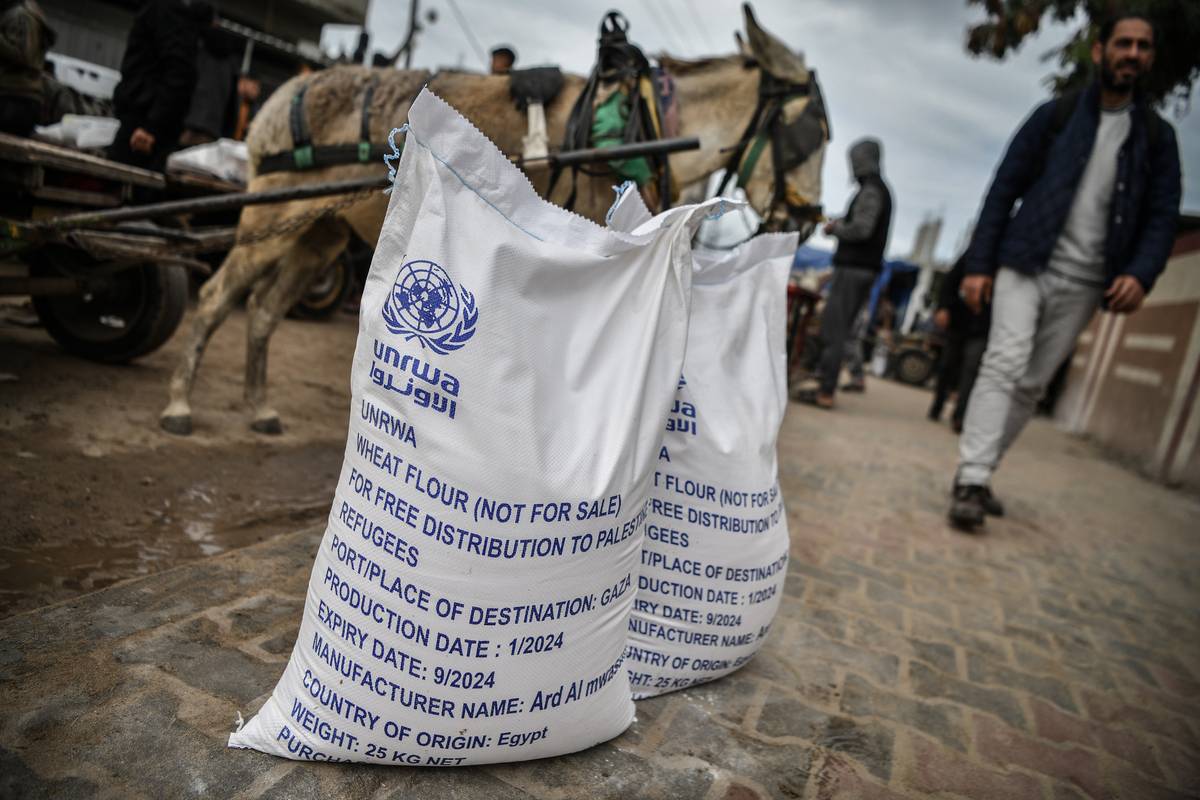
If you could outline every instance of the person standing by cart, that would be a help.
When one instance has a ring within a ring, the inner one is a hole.
[[[833,259],[833,276],[822,317],[819,337],[820,351],[818,366],[819,388],[800,391],[797,400],[826,409],[832,409],[848,340],[855,320],[868,299],[871,288],[880,273],[888,238],[892,213],[892,195],[881,173],[881,144],[877,139],[866,138],[853,143],[848,153],[852,173],[861,187],[851,201],[845,217],[827,224],[823,230],[839,240]]]
[[[165,166],[167,157],[178,141],[197,81],[197,61],[201,33],[216,20],[213,6],[200,0],[150,0],[137,15],[129,35],[121,67],[122,78],[114,92],[113,102],[116,115],[121,124],[108,154],[111,159],[134,166],[161,171]]]
[[[0,131],[20,136],[28,136],[41,120],[43,107],[45,54],[54,43],[55,35],[37,4],[32,0],[0,0]]]

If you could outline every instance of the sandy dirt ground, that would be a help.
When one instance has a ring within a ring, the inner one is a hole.
[[[250,432],[241,399],[245,333],[244,315],[237,311],[214,337],[202,367],[193,400],[195,433],[187,439],[160,432],[157,421],[190,317],[165,347],[131,365],[111,367],[66,355],[41,328],[26,328],[0,316],[0,617],[69,598],[133,576],[148,574],[324,520],[343,454],[349,409],[349,370],[357,329],[357,317],[341,314],[328,322],[283,321],[271,342],[269,370],[272,399],[286,426],[283,436],[269,437]]]

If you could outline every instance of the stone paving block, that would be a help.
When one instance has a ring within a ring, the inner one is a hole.
[[[820,762],[810,782],[815,791],[811,795],[817,800],[901,800],[904,796],[861,775],[850,762],[837,754],[829,752]]]
[[[853,644],[861,645],[881,652],[907,656],[921,660],[943,671],[951,673],[956,672],[956,656],[952,646],[944,643],[928,642],[908,637],[881,626],[864,617],[857,617],[853,619],[851,638]]]
[[[1045,744],[987,716],[975,714],[971,718],[976,734],[975,744],[981,757],[1000,766],[1016,766],[1071,782],[1093,797],[1103,797],[1104,792],[1099,759],[1095,754],[1071,745],[1063,747]]]
[[[831,715],[802,703],[792,696],[773,690],[764,704],[756,729],[761,734],[774,738],[797,737],[825,749],[852,757],[883,781],[887,781],[891,772],[892,761],[893,733],[886,727],[873,723],[854,720],[840,715]]]
[[[730,774],[734,782],[741,776],[749,780],[743,782],[764,786],[772,797],[803,798],[812,771],[815,748],[773,744],[747,732],[714,726],[711,717],[699,708],[683,703],[656,747],[656,757],[670,760],[685,757],[698,759]]]
[[[944,623],[952,621],[952,611],[949,605],[941,601],[916,599],[906,592],[872,580],[866,580],[867,597],[878,604],[887,604],[910,608],[928,615]]]
[[[1013,727],[1026,728],[1025,716],[1015,696],[1008,689],[982,687],[929,668],[918,662],[912,662],[910,666],[910,678],[915,692],[919,697],[945,699],[995,714]]]
[[[296,629],[286,632],[282,632],[276,636],[263,641],[259,646],[265,651],[277,655],[287,655],[293,650],[298,632],[298,625]]]
[[[621,800],[633,796],[644,797],[651,800],[704,796],[713,782],[712,772],[695,763],[670,769],[665,761],[651,762],[645,758],[617,748],[610,744],[603,744],[578,753],[553,758],[488,767],[486,772],[510,787],[514,787],[535,797],[575,793],[585,786],[588,796],[600,800]]]
[[[861,673],[879,684],[890,686],[895,684],[898,674],[899,658],[893,654],[877,652],[831,640],[818,631],[803,625],[795,625],[792,639],[798,660],[803,661],[834,664],[847,670]]]
[[[1150,737],[1151,745],[1169,776],[1165,783],[1200,798],[1200,757],[1166,738],[1154,736]],[[1142,770],[1150,774],[1154,774],[1149,770]]]
[[[878,717],[903,724],[936,738],[944,744],[963,752],[968,750],[967,737],[962,713],[957,707],[920,701],[876,687],[858,676],[850,675],[846,679],[841,696],[841,711],[853,717]]]
[[[722,693],[729,692],[734,695],[732,705],[722,697],[722,714],[737,708],[742,683],[747,689],[754,686],[754,679],[771,682],[795,692],[806,700],[822,707],[836,707],[840,692],[836,669],[834,664],[809,661],[800,663],[789,652],[761,652],[739,672],[716,683],[715,691]]]
[[[854,618],[850,615],[832,608],[817,606],[803,605],[798,607],[798,612],[792,618],[811,626],[817,628],[830,638],[838,640],[845,640],[851,624]]]
[[[1005,628],[1002,612],[1000,606],[985,602],[986,591],[979,588],[977,579],[971,578],[972,582],[976,584],[975,590],[970,594],[971,600],[967,602],[956,604],[956,612],[959,623],[958,627],[990,634],[1003,635]]]
[[[239,650],[220,646],[220,636],[213,621],[203,618],[179,625],[160,628],[153,635],[118,647],[113,656],[119,663],[153,665],[195,687],[218,697],[225,697],[242,706],[274,686],[282,672],[281,664],[265,663],[252,658]]]
[[[851,560],[843,556],[838,556],[829,560],[825,566],[832,572],[853,574],[888,585],[897,590],[904,591],[906,587],[906,579],[903,575],[874,568]]]
[[[849,575],[829,570],[813,564],[793,560],[789,561],[788,568],[789,573],[794,573],[845,590],[855,590],[861,585],[861,578],[855,575]]]
[[[1180,791],[1148,780],[1119,761],[1111,760],[1105,766],[1104,772],[1106,780],[1111,789],[1109,796],[1119,798],[1137,798],[1137,800],[1194,800],[1197,796],[1195,783],[1191,788]]]
[[[1093,691],[1084,688],[1081,692],[1087,713],[1092,719],[1111,724],[1132,726],[1149,733],[1168,736],[1174,741],[1199,754],[1200,750],[1195,734],[1182,718],[1146,707],[1128,704],[1118,697]]]
[[[1194,701],[1200,696],[1200,684],[1188,675],[1182,673],[1176,669],[1154,663],[1150,663],[1149,667],[1156,681],[1156,685],[1160,686],[1165,690],[1181,697]]]
[[[1065,784],[1056,784],[1053,788],[1053,800],[1093,800],[1073,786]]]
[[[78,777],[54,778],[46,779],[32,771],[19,756],[5,748],[0,747],[0,798],[22,798],[22,800],[58,800],[91,799],[101,794],[101,787],[95,782]]]
[[[1007,652],[1001,640],[944,625],[920,616],[914,616],[910,633],[914,637],[928,641],[941,642],[959,645],[969,651],[974,651],[1001,661],[1007,660]]]
[[[1040,782],[1031,776],[1018,772],[1009,772],[988,768],[918,735],[909,736],[912,749],[912,758],[905,782],[918,791],[932,794],[948,792],[968,798],[986,798],[990,800],[1028,800],[1042,796]]]
[[[1106,691],[1115,691],[1117,685],[1106,667],[1100,666],[1090,669],[1082,669],[1059,660],[1021,641],[1010,640],[1009,644],[1014,655],[1017,668],[1031,672],[1057,676],[1073,684],[1085,684],[1095,689]]]
[[[1153,778],[1162,779],[1163,774],[1154,757],[1154,749],[1130,730],[1109,727],[1065,712],[1050,703],[1035,698],[1030,701],[1034,719],[1034,729],[1038,736],[1055,742],[1066,743],[1076,743],[1103,750],[1116,757],[1123,759]]]
[[[967,655],[968,676],[971,681],[984,684],[998,685],[1027,692],[1045,699],[1068,711],[1078,711],[1067,684],[1055,678],[1030,674],[998,663],[970,651]]]
[[[297,629],[303,610],[303,598],[283,596],[272,593],[253,597],[251,602],[242,605],[222,616],[229,620],[231,633],[234,637],[245,640],[281,627]]]
[[[232,794],[248,786],[259,772],[255,763],[272,757],[250,758],[240,757],[224,748],[224,737],[214,738],[179,722],[180,701],[163,690],[150,690],[133,698],[128,702],[108,707],[102,718],[91,721],[109,733],[92,744],[88,761],[105,767],[111,772],[110,785],[135,787],[152,797],[204,797],[213,794]]]

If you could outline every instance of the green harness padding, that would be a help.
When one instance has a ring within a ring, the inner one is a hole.
[[[591,128],[591,142],[593,147],[600,148],[623,144],[629,113],[629,97],[623,89],[615,92],[605,101],[595,108]],[[627,159],[607,162],[610,168],[623,180],[633,180],[640,189],[655,177],[647,158],[643,157]]]

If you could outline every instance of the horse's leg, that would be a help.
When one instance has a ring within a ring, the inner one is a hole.
[[[199,365],[209,339],[254,282],[270,269],[278,252],[276,248],[259,246],[246,247],[236,246],[229,252],[221,266],[200,290],[200,301],[192,321],[190,338],[182,353],[181,359],[170,381],[168,404],[160,416],[160,426],[169,433],[188,436],[192,431],[191,412],[189,400]]]
[[[343,224],[332,220],[312,226],[296,243],[296,247],[282,260],[274,281],[256,286],[248,302],[247,349],[244,393],[251,413],[251,429],[266,434],[282,434],[282,426],[278,413],[267,405],[267,352],[270,336],[282,317],[300,299],[315,276],[338,256],[348,243],[349,231]]]

